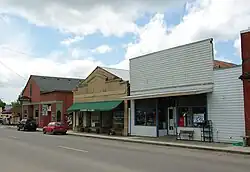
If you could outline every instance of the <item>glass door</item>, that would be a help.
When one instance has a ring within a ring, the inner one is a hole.
[[[176,115],[176,111],[175,109],[177,108],[173,107],[169,107],[168,110],[168,134],[171,135],[175,135],[176,133],[175,123]]]

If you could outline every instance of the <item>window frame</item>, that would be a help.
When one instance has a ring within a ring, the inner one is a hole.
[[[147,126],[152,127],[156,126],[156,108],[137,108],[136,110],[135,108],[134,121],[134,125],[137,126]],[[142,116],[144,116],[144,122],[143,124],[139,124],[139,123],[136,116],[139,114],[137,112],[139,111],[143,113]],[[150,123],[148,119],[151,119],[149,118],[153,118],[153,122]]]
[[[178,107],[177,108],[177,125],[178,127],[191,128],[200,128],[202,127],[198,125],[196,126],[195,127],[194,118],[194,114],[196,114],[193,109],[196,108],[203,108],[205,109],[204,116],[204,120],[205,122],[208,118],[207,109],[208,111],[207,106],[180,106]],[[187,120],[188,120],[185,116],[184,119],[184,126],[179,126],[179,121],[181,116],[180,109],[183,108],[188,108],[188,116],[191,116],[192,125],[187,125]]]

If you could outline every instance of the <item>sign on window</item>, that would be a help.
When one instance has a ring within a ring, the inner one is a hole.
[[[43,116],[47,116],[48,114],[48,105],[42,105],[42,114]]]

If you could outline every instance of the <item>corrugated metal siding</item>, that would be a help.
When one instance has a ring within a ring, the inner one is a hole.
[[[142,93],[143,95],[146,90],[149,95],[151,92],[160,92],[161,89],[171,88],[180,86],[195,85],[213,82],[213,45],[210,39],[205,40],[165,50],[139,57],[130,60],[130,73],[131,91],[131,95],[135,95],[137,91]]]
[[[240,141],[242,140],[241,136],[245,134],[244,108],[243,95],[243,89],[242,80],[238,79],[241,74],[242,70],[241,65],[240,67],[236,67],[228,69],[218,70],[214,70],[214,86],[213,93],[208,94],[208,118],[212,120],[213,124],[214,132],[214,142],[227,142]]]

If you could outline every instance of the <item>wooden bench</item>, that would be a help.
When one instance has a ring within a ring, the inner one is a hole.
[[[193,140],[194,130],[180,130],[180,132],[178,134],[178,139],[182,140],[182,136],[188,136],[189,141],[190,140]]]

